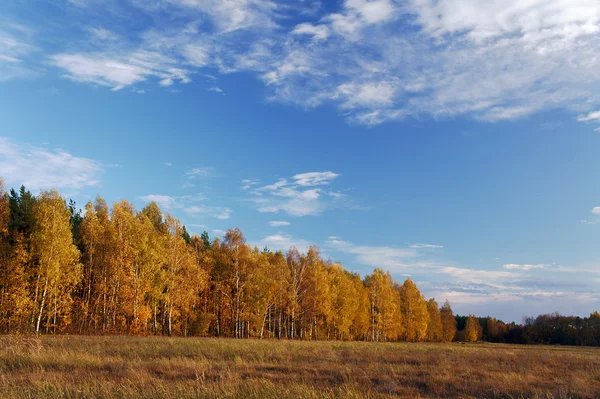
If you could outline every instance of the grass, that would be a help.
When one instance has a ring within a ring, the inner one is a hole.
[[[166,398],[329,398],[397,397],[412,398],[540,398],[600,398],[600,350],[595,348],[520,346],[493,344],[437,344],[273,341],[191,338],[57,336],[45,336],[40,338],[0,336],[0,398]]]

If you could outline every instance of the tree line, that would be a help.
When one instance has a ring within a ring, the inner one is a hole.
[[[457,333],[454,340],[469,342],[481,341],[502,343],[525,344],[579,345],[590,346],[600,346],[600,313],[596,311],[588,317],[566,316],[557,313],[540,315],[536,317],[526,317],[522,324],[512,323],[505,323],[492,317],[456,316],[457,326]]]
[[[44,191],[36,197],[23,188],[6,192],[0,187],[0,333],[51,333],[207,336],[242,338],[333,339],[340,340],[449,342],[456,339],[475,341],[492,337],[492,328],[481,328],[481,319],[470,316],[463,319],[454,315],[447,301],[440,307],[434,299],[426,300],[412,280],[408,278],[401,284],[393,280],[389,272],[377,269],[363,279],[338,264],[322,258],[318,248],[313,246],[304,254],[293,247],[286,253],[249,246],[239,228],[228,230],[223,238],[210,239],[207,233],[191,236],[181,222],[169,214],[164,214],[154,201],[138,212],[128,201],[117,202],[111,207],[100,197],[86,204],[84,213],[77,209],[72,201],[68,203],[55,191]],[[515,327],[496,322],[508,331]],[[600,334],[594,329],[596,343]]]

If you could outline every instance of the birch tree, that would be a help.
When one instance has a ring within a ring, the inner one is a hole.
[[[82,267],[79,262],[80,254],[73,241],[70,223],[70,214],[65,202],[56,191],[42,193],[37,203],[34,211],[36,222],[32,234],[32,250],[36,266],[34,272],[33,286],[34,294],[34,313],[32,319],[33,329],[38,334],[42,327],[42,322],[45,318],[46,332],[51,328],[55,330],[59,321],[68,324],[73,300],[73,290],[80,281],[82,274]]]

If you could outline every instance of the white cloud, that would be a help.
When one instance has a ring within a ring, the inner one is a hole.
[[[329,185],[340,175],[333,172],[328,171],[326,172],[311,172],[294,175],[291,180],[281,178],[275,183],[261,187],[255,188],[250,192],[254,197],[249,200],[257,205],[259,212],[266,213],[276,213],[282,211],[292,216],[301,216],[318,215],[333,206],[343,198],[342,194],[329,191],[324,191],[321,186]],[[245,185],[241,188],[246,189],[250,188],[252,182],[246,181]]]
[[[600,206],[596,206],[598,207],[594,207],[592,210],[592,213],[596,215],[600,215]]]
[[[280,227],[289,226],[290,224],[290,222],[286,221],[270,221],[269,224],[269,226],[274,227]]]
[[[0,73],[0,83],[15,78],[30,76],[37,73],[35,69],[25,63],[26,59],[38,49],[32,43],[32,34],[31,30],[25,27],[4,19],[0,16],[0,69],[3,73]]]
[[[600,121],[600,109],[599,111],[591,112],[586,115],[582,115],[577,118],[578,121],[583,122],[596,121]]]
[[[394,19],[399,10],[390,0],[346,0],[343,13],[334,13],[327,16],[325,20],[329,22],[332,30],[347,39],[353,41],[359,39],[361,31],[370,25],[388,22]]]
[[[185,177],[189,179],[208,179],[213,177],[214,175],[214,169],[210,167],[204,167],[202,168],[194,168],[185,173],[184,176]]]
[[[287,251],[293,246],[297,248],[301,253],[306,253],[311,245],[305,240],[295,238],[289,235],[282,235],[278,234],[276,235],[270,235],[265,237],[261,240],[256,242],[251,243],[252,246],[256,246],[260,249],[267,247],[272,251]]]
[[[260,182],[260,180],[256,179],[244,179],[241,181],[242,185],[241,189],[243,190],[247,190],[259,184]]]
[[[163,164],[168,167],[171,167],[172,165],[172,163],[168,162],[164,162]]]
[[[199,216],[210,216],[216,218],[220,220],[224,220],[229,219],[232,212],[230,208],[225,207],[205,206],[194,205],[184,208],[184,212],[190,215]]]
[[[416,249],[439,249],[444,248],[443,245],[439,245],[422,243],[414,243],[416,244],[411,244],[410,247]]]
[[[326,243],[328,247],[334,250],[355,255],[358,262],[365,265],[375,268],[375,267],[397,272],[407,272],[411,270],[415,267],[414,260],[417,256],[415,249],[404,249],[385,246],[370,246],[358,245],[345,241],[338,237],[330,236]]]
[[[281,2],[269,0],[171,0],[151,3],[131,0],[151,16],[160,15],[157,21],[169,20],[169,24],[154,24],[138,35],[111,41],[112,27],[88,28],[99,38],[105,38],[93,52],[87,44],[71,40],[48,59],[71,79],[117,90],[147,82],[169,87],[177,83],[188,83],[194,74],[205,75],[203,68],[211,68],[222,74],[248,71],[266,84],[269,99],[309,108],[327,104],[334,105],[352,122],[370,125],[424,115],[439,118],[463,115],[490,122],[522,118],[542,110],[563,109],[578,115],[580,121],[598,121],[600,102],[600,8],[596,0],[409,0],[402,2],[387,0],[345,0],[335,9],[315,8],[312,2]],[[3,45],[0,39],[0,64],[7,66],[22,58],[14,49],[22,46]],[[0,33],[0,38],[14,38],[4,43],[14,43],[15,34]]]
[[[437,36],[466,33],[469,38],[478,41],[514,34],[520,35],[528,40],[533,41],[549,38],[573,38],[597,33],[599,30],[597,25],[600,19],[600,9],[596,0],[488,0],[484,2],[476,0],[410,0],[408,4],[412,12],[417,15],[417,20],[424,30]]]
[[[346,8],[360,15],[365,22],[371,24],[383,22],[391,20],[396,10],[393,4],[390,0],[346,0]]]
[[[482,120],[495,121],[520,118],[547,108],[585,109],[600,101],[589,85],[600,86],[600,58],[594,56],[600,48],[600,39],[592,34],[598,31],[600,14],[597,4],[591,0],[561,1],[545,1],[495,0],[488,2],[472,0],[443,1],[415,0],[403,6],[385,2],[386,13],[373,13],[377,26],[371,27],[353,13],[351,4],[358,4],[354,9],[371,2],[359,1],[346,1],[346,14],[332,14],[323,20],[342,37],[328,39],[326,44],[315,44],[307,51],[300,42],[289,45],[288,55],[302,51],[310,55],[303,68],[284,75],[278,74],[276,99],[313,106],[330,101],[337,102],[343,110],[352,109],[350,120],[370,125],[404,118],[408,115],[428,114],[438,117],[466,114]],[[385,24],[400,14],[409,19],[415,15],[417,34]],[[334,54],[331,50],[333,46],[342,50]]]
[[[520,270],[527,271],[535,269],[542,269],[548,266],[549,265],[543,264],[506,264],[502,266],[505,267],[503,268],[510,270]]]
[[[182,188],[188,188],[195,187],[195,182],[198,180],[206,180],[214,177],[215,173],[214,168],[210,167],[203,167],[201,168],[194,168],[184,173],[183,178],[183,183]]]
[[[211,60],[210,55],[210,48],[206,44],[197,43],[193,44],[188,44],[183,47],[183,55],[189,63],[197,67],[203,67],[209,64]]]
[[[331,183],[335,179],[341,175],[334,173],[330,171],[324,172],[313,172],[298,174],[293,176],[295,183],[300,186],[308,186],[327,185]]]
[[[74,156],[64,150],[58,149],[50,149],[17,143],[7,138],[0,137],[0,173],[7,183],[15,186],[24,185],[30,189],[81,189],[85,187],[99,185],[99,176],[103,171],[105,165],[95,160]]]
[[[327,26],[323,25],[313,25],[309,23],[303,23],[299,24],[293,29],[292,34],[299,35],[308,35],[312,36],[314,41],[326,40],[329,35],[329,30]]]
[[[171,0],[174,2],[190,8],[199,10],[209,15],[219,31],[226,33],[239,30],[257,28],[273,28],[277,26],[276,22],[274,21],[277,5],[274,1],[268,0]]]
[[[190,72],[184,69],[178,68],[176,61],[160,53],[140,50],[124,55],[113,55],[106,53],[63,53],[50,56],[50,62],[54,65],[67,71],[66,77],[75,81],[111,87],[113,92],[146,80],[150,77],[158,78],[161,85],[168,86],[174,82],[187,83],[191,81],[189,77]]]
[[[155,194],[151,194],[149,195],[137,197],[141,200],[147,202],[155,202],[161,207],[168,210],[184,208],[189,204],[192,203],[205,200],[207,198],[202,194],[179,196],[174,196]]]
[[[497,304],[513,303],[518,305],[518,311],[508,311],[505,306],[500,309],[504,314],[492,313],[499,317],[509,317],[519,320],[523,313],[535,306],[541,306],[538,313],[550,309],[559,309],[556,305],[567,299],[576,303],[585,302],[585,312],[600,303],[600,297],[595,291],[596,286],[593,278],[588,278],[589,283],[582,283],[580,278],[570,278],[586,272],[592,276],[600,272],[596,264],[586,268],[545,265],[506,265],[502,270],[453,266],[438,262],[427,260],[428,252],[421,252],[416,248],[400,248],[388,246],[376,246],[360,245],[332,236],[327,241],[325,246],[329,251],[353,255],[357,263],[368,266],[367,274],[375,267],[390,271],[395,279],[399,281],[408,275],[415,281],[424,295],[442,301],[448,299],[452,303],[454,310],[460,313],[481,311],[488,312]],[[534,278],[526,272],[534,269],[543,269],[544,273],[538,275]]]
[[[120,38],[116,34],[108,30],[103,28],[89,27],[88,30],[92,36],[100,40],[105,41],[112,41],[117,40]]]
[[[216,93],[223,94],[224,94],[223,90],[220,88],[216,86],[212,87],[211,87],[206,90],[211,91]]]
[[[224,236],[226,232],[226,231],[219,229],[212,228],[206,225],[202,224],[196,224],[192,223],[190,224],[186,224],[187,227],[196,228],[200,229],[203,231],[209,231],[213,233],[218,236]]]
[[[139,197],[138,198],[146,202],[155,202],[160,206],[165,209],[170,209],[179,208],[183,207],[178,198],[166,195],[158,195],[153,194]]]

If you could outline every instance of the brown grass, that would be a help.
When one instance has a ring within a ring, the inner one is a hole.
[[[49,336],[40,338],[14,337],[0,337],[0,398],[202,398],[206,397],[273,398],[403,397],[411,398],[600,398],[600,350],[591,348],[520,346],[485,344],[439,344],[315,342],[172,338]]]

